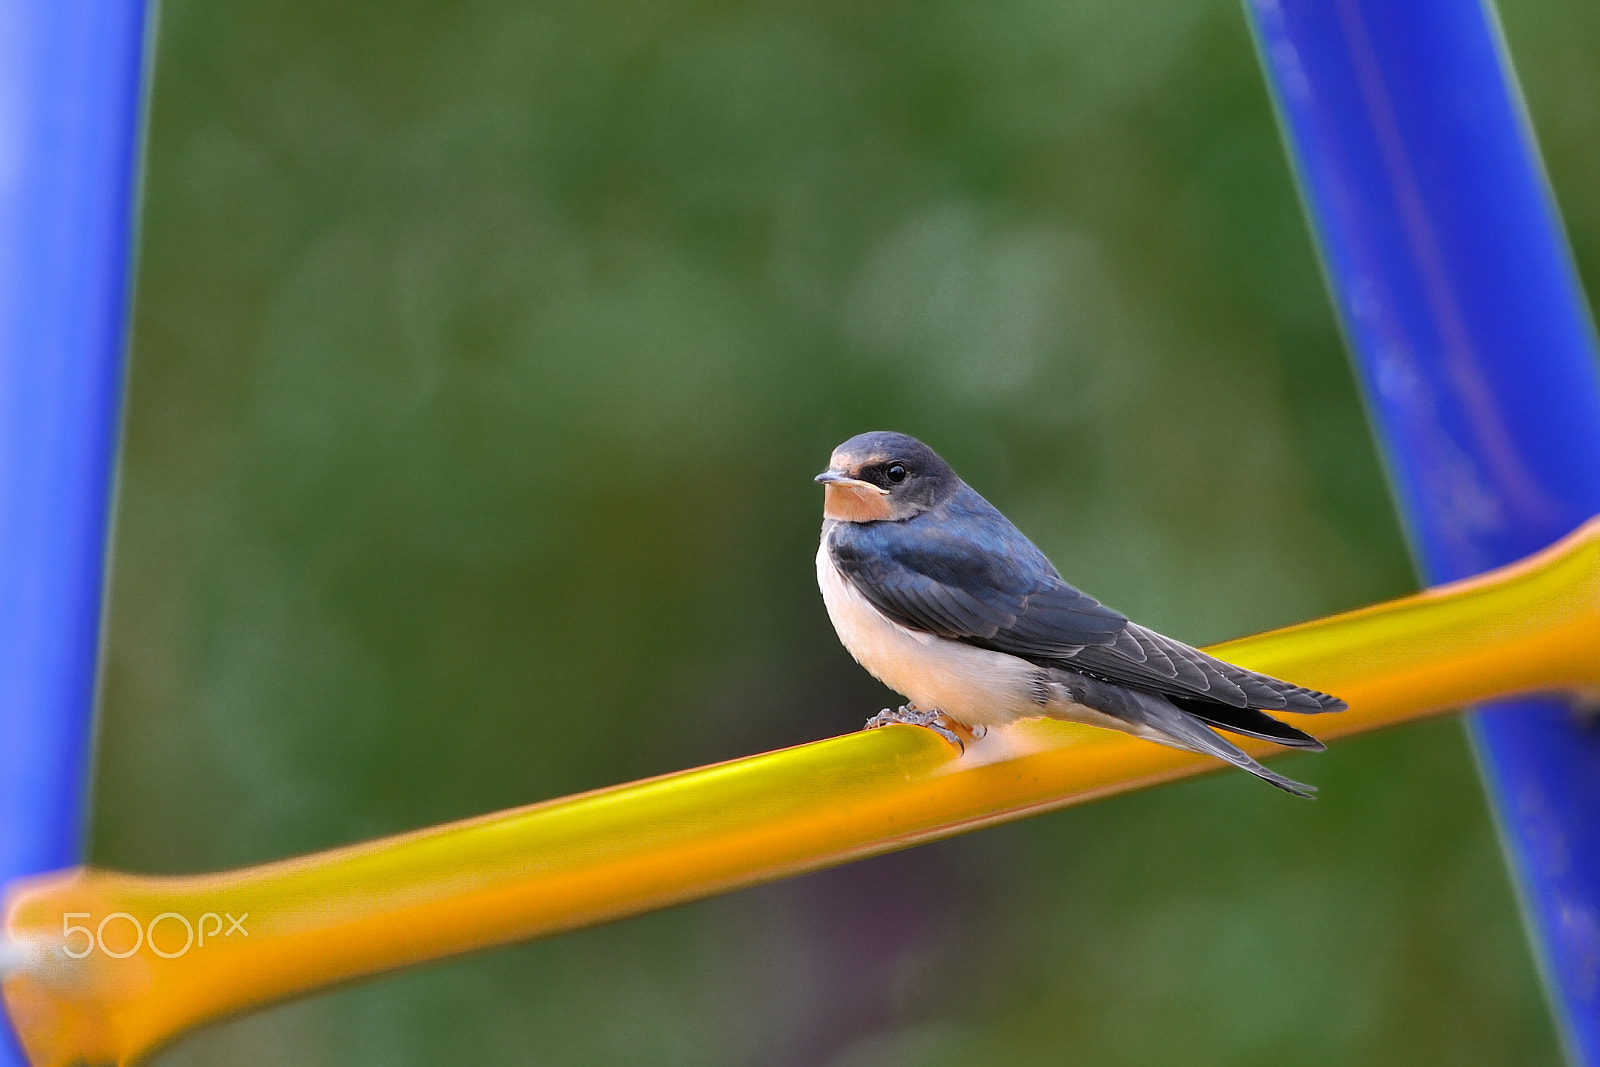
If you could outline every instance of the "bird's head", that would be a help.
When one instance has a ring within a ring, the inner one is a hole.
[[[854,436],[833,450],[828,469],[814,479],[825,486],[824,517],[849,522],[900,521],[914,517],[939,504],[960,488],[960,479],[932,449],[908,435],[884,431],[874,431]]]

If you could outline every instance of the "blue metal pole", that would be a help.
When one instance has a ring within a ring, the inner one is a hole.
[[[1479,0],[1245,0],[1259,49],[1410,542],[1425,580],[1435,584],[1505,563],[1549,543],[1600,510],[1600,353],[1493,13]],[[1600,732],[1581,724],[1563,701],[1551,698],[1507,701],[1476,711],[1469,727],[1497,813],[1568,1055],[1573,1062],[1600,1066]]]
[[[145,0],[0,0],[0,884],[18,875],[78,863],[82,847],[109,514],[126,330],[147,17]],[[0,1066],[26,1063],[8,1027],[0,1027]]]

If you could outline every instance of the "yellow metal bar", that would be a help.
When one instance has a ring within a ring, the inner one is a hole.
[[[22,882],[9,889],[4,926],[18,963],[3,983],[5,1005],[33,1064],[128,1063],[206,1020],[362,976],[621,917],[1220,767],[1215,761],[1109,732],[1055,722],[1035,722],[992,733],[961,755],[930,731],[905,726],[858,733],[295,859],[209,875],[153,878],[85,867]],[[1508,693],[1539,689],[1600,687],[1600,526],[1600,520],[1531,559],[1471,581],[1216,647],[1223,658],[1341,695],[1351,709],[1310,723],[1320,736],[1332,738],[1390,725]],[[1264,789],[1261,803],[1288,802]],[[1246,743],[1258,755],[1275,746]]]

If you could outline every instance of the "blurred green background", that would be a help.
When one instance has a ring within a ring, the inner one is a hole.
[[[1228,2],[510,0],[166,0],[156,58],[93,836],[94,861],[142,871],[197,871],[280,857],[850,730],[892,699],[838,648],[813,583],[820,494],[810,480],[838,440],[872,427],[921,435],[1034,537],[1072,580],[1148,624],[1201,644],[1407,592],[1413,584],[1238,5]],[[1548,1064],[1555,1043],[1459,725],[1449,720],[1353,741],[1281,765],[1324,791],[1308,805],[1236,772],[1216,775],[606,927],[442,965],[278,1007],[186,1038],[160,1064],[1147,1065]],[[1565,0],[1515,0],[1502,13],[1581,266],[1600,277],[1600,10]]]

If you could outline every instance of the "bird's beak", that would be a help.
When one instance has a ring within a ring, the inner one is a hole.
[[[865,481],[851,477],[844,472],[837,469],[829,469],[816,476],[814,480],[819,483],[831,486],[837,485],[844,488],[868,490],[881,495],[888,495],[888,490]]]

